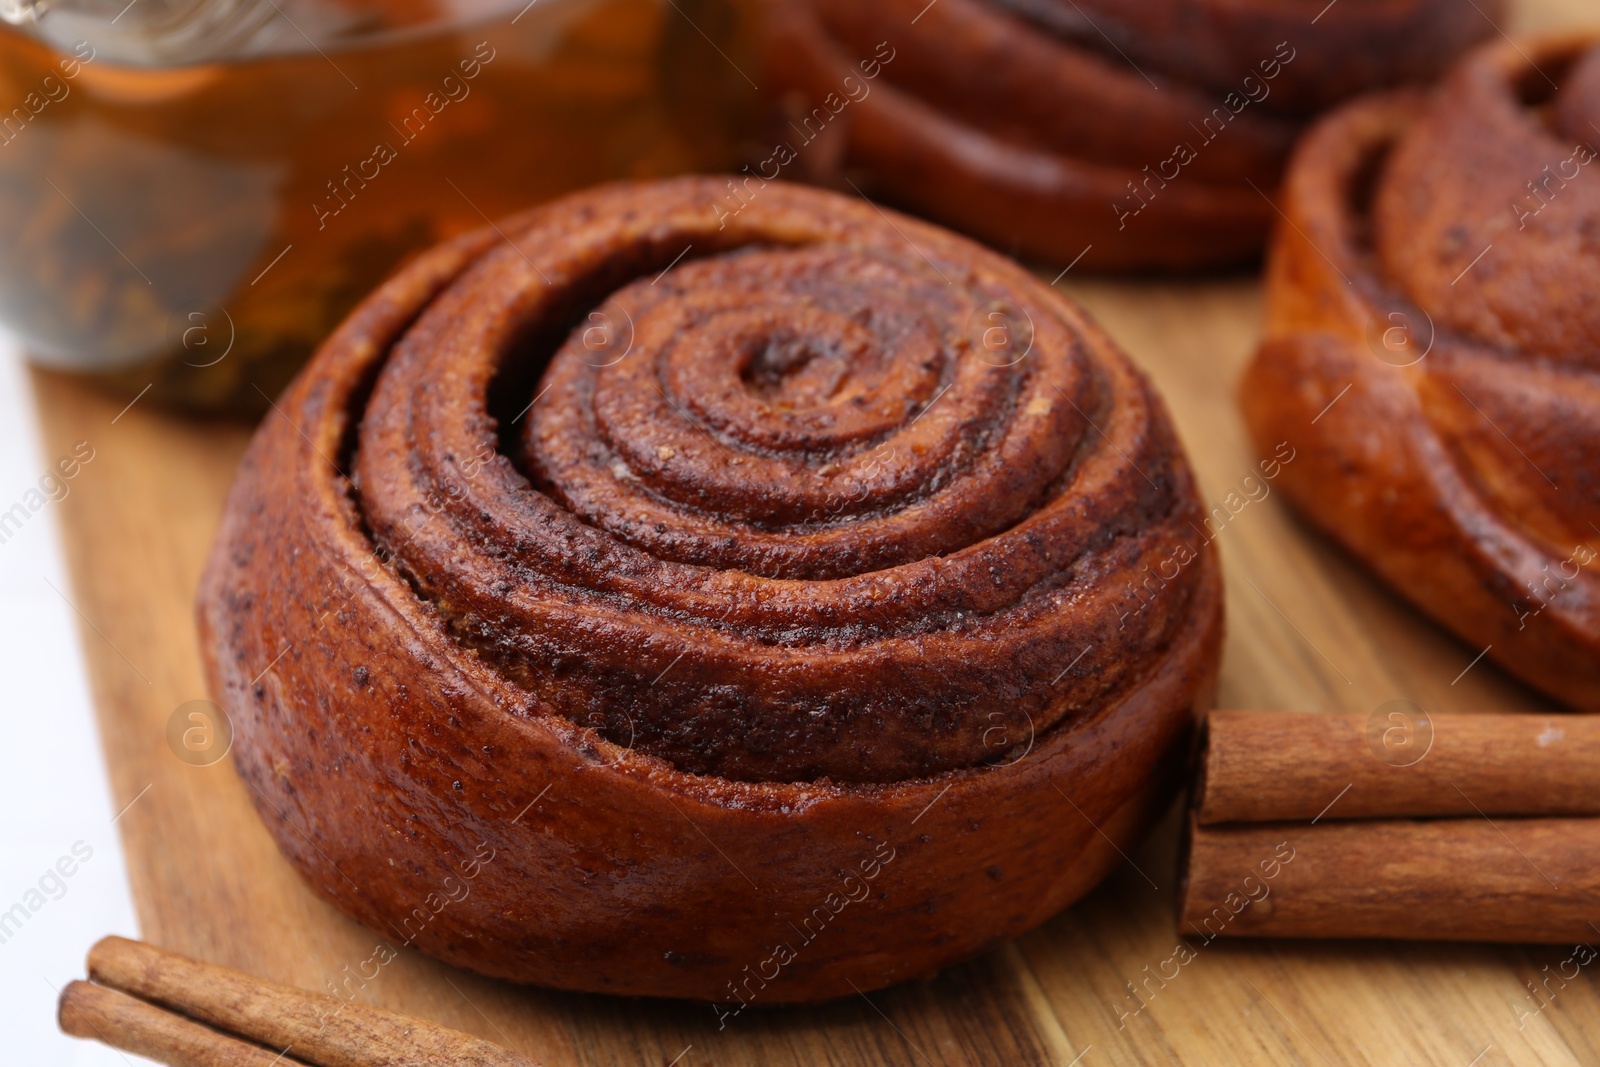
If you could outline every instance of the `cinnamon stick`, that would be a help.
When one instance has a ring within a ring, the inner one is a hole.
[[[1474,815],[1465,819],[1336,821],[1208,826],[1192,819],[1180,892],[1179,933],[1208,942],[1218,936],[1385,938],[1561,943],[1600,942],[1600,818],[1490,818]]]
[[[299,1067],[302,1061],[232,1037],[111,988],[73,980],[62,991],[57,1012],[60,1029],[70,1036],[98,1040],[120,1050],[176,1067]]]
[[[275,984],[235,970],[198,961],[140,942],[109,936],[95,945],[88,956],[88,972],[98,987],[75,981],[62,994],[60,1009],[61,1028],[75,1036],[89,1037],[179,1067],[263,1067],[281,1053],[280,1064],[300,1062],[318,1067],[428,1067],[445,1062],[460,1067],[537,1067],[531,1061],[489,1042],[437,1024],[318,993]],[[264,1062],[250,1057],[249,1048],[270,1049]]]
[[[1395,702],[1369,714],[1217,711],[1209,716],[1196,791],[1199,822],[1203,824],[1289,820],[1383,818],[1408,816],[1600,815],[1600,717],[1579,715],[1473,714],[1428,715],[1415,706]]]

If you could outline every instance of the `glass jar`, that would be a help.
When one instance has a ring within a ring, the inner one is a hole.
[[[597,181],[730,167],[756,116],[753,8],[745,0],[79,0],[0,0],[0,14],[17,25],[0,28],[0,318],[39,363],[99,375],[122,389],[193,409],[261,411],[348,310],[410,253],[514,211]]]

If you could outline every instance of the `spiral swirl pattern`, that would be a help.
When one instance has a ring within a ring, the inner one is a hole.
[[[778,922],[784,907],[810,908],[868,856],[879,888],[764,997],[810,1000],[925,972],[1042,918],[1088,889],[1168,796],[1195,705],[1209,699],[1220,640],[1220,584],[1188,467],[1150,385],[1081,312],[1021,268],[963,239],[859,201],[776,182],[730,217],[721,180],[604,186],[438,248],[377,291],[326,345],[259,432],[234,490],[200,599],[214,688],[234,719],[238,760],[285,852],[340,906],[380,929],[401,921],[446,856],[493,844],[517,859],[485,870],[471,897],[417,935],[422,948],[491,973],[577,988],[727,999],[727,981],[794,927]],[[1062,796],[1081,807],[1062,825]]]
[[[1245,411],[1261,444],[1289,438],[1312,457],[1291,474],[1289,492],[1310,516],[1347,544],[1422,608],[1523,679],[1577,708],[1600,709],[1600,484],[1600,299],[1600,181],[1593,173],[1600,143],[1600,44],[1589,34],[1484,47],[1463,60],[1432,95],[1373,97],[1331,117],[1310,135],[1291,169],[1284,209],[1294,226],[1279,234],[1269,277],[1268,337],[1244,385]],[[1345,388],[1350,392],[1312,426],[1317,411]]]
[[[802,193],[770,187],[763,219],[716,230],[689,214],[710,182],[627,195],[633,218],[600,197],[595,221],[543,222],[521,242],[566,250],[542,267],[548,286],[513,249],[499,247],[425,311],[377,378],[354,456],[360,504],[376,540],[468,643],[566,716],[691,771],[745,779],[897,780],[998,758],[992,739],[1040,730],[1096,702],[1167,640],[1192,597],[1199,571],[1180,572],[1142,626],[1115,637],[1128,587],[1105,574],[1193,539],[1192,491],[1164,419],[1144,384],[1087,324],[1020,270],[925,231],[904,235],[865,205],[849,205],[850,229]],[[564,328],[600,280],[609,288],[556,350],[534,391],[495,395],[519,340]],[[510,450],[468,477],[460,460],[494,449],[505,433],[492,411],[525,409]],[[610,289],[619,261],[634,277]]]

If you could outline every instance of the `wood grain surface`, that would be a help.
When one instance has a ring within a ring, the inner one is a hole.
[[[97,452],[58,508],[109,772],[123,837],[143,936],[161,946],[307,988],[347,985],[365,1002],[425,1017],[499,1042],[551,1067],[603,1064],[750,1067],[754,1065],[1183,1064],[1600,1064],[1600,979],[1588,973],[1552,982],[1537,1002],[1527,989],[1559,971],[1571,948],[1380,942],[1222,942],[1203,944],[1181,966],[1175,960],[1176,813],[1091,896],[1033,933],[935,979],[818,1007],[745,1012],[722,1030],[706,1005],[633,1001],[512,987],[440,965],[407,950],[359,987],[353,977],[380,939],[315,898],[278,854],[228,761],[196,767],[177,758],[167,740],[169,718],[183,702],[205,698],[193,625],[194,588],[247,430],[237,424],[179,419],[43,371],[33,375],[48,457],[85,439]],[[1548,705],[1411,610],[1330,544],[1297,522],[1275,494],[1247,505],[1216,536],[1226,570],[1229,630],[1219,702],[1222,707],[1367,712],[1392,699],[1412,700],[1433,712],[1548,709]],[[1070,274],[1058,284],[1085,304],[1162,387],[1212,504],[1256,472],[1232,389],[1257,340],[1261,292],[1251,277],[1184,283],[1078,279]],[[1516,32],[1600,19],[1592,0],[1527,2],[1505,29]],[[99,773],[88,752],[82,773]]]

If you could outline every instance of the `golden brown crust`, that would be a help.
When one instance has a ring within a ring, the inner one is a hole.
[[[1194,706],[1209,699],[1220,641],[1220,588],[1189,472],[1158,398],[1087,317],[1012,263],[932,227],[835,195],[774,183],[731,218],[713,178],[598,188],[434,250],[376,292],[320,352],[257,435],[231,497],[199,604],[214,689],[235,721],[237,759],[283,849],[334,902],[379,930],[403,930],[423,950],[490,974],[570,988],[727,1000],[813,1000],[925,973],[1035,924],[1088,889],[1117,858],[1093,826],[1124,843],[1169,793]],[[768,959],[852,871],[861,895],[753,992],[742,969]],[[406,916],[482,844],[469,893],[412,930]]]
[[[841,188],[852,171],[883,196],[975,234],[1003,249],[1058,262],[1110,268],[1184,268],[1245,262],[1258,254],[1274,215],[1263,194],[1272,191],[1303,115],[1355,91],[1432,77],[1460,49],[1492,31],[1482,14],[1450,0],[1346,0],[1313,26],[1303,3],[1280,0],[1116,0],[1069,4],[1054,0],[900,0],[804,0],[772,6],[767,60],[788,120],[777,131],[798,159],[795,170]]]
[[[1290,224],[1278,231],[1268,265],[1267,339],[1242,384],[1242,401],[1259,448],[1288,438],[1306,459],[1287,472],[1286,491],[1305,514],[1362,558],[1425,611],[1518,676],[1575,708],[1600,709],[1600,417],[1600,272],[1600,186],[1591,171],[1600,120],[1600,49],[1593,34],[1485,47],[1463,60],[1430,96],[1390,95],[1356,103],[1321,122],[1296,152],[1280,203]]]

